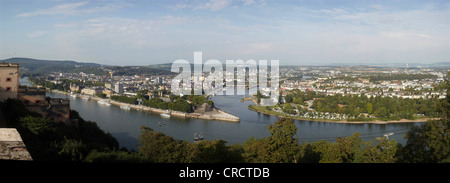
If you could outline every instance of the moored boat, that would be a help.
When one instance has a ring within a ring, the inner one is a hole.
[[[98,103],[104,105],[110,106],[111,105],[108,101],[104,100],[99,100]]]
[[[161,113],[163,114],[159,114],[163,117],[166,118],[170,118],[170,114],[166,113]]]
[[[127,105],[123,105],[119,107],[123,110],[130,110],[131,108]]]

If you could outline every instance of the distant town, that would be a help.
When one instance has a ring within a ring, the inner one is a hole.
[[[282,81],[281,90],[289,90],[298,89],[304,91],[308,90],[318,92],[325,95],[334,95],[338,94],[347,95],[365,95],[369,98],[373,96],[412,98],[430,98],[432,97],[445,98],[445,91],[436,88],[445,79],[448,69],[412,68],[408,68],[406,63],[406,66],[402,68],[398,67],[394,68],[381,67],[381,68],[366,66],[333,66],[311,67],[298,66],[288,67],[282,67],[280,71]]]
[[[351,95],[382,96],[386,97],[417,98],[445,97],[445,91],[441,90],[435,89],[445,79],[448,69],[424,68],[393,67],[395,68],[382,67],[358,66],[280,66],[280,90],[284,91],[289,90],[298,89],[302,91],[314,91],[326,95],[347,94]],[[148,93],[151,96],[159,96],[157,94],[168,93],[170,90],[171,81],[175,73],[163,75],[140,74],[130,75],[116,75],[113,68],[103,67],[102,70],[108,74],[101,75],[90,73],[81,72],[75,73],[55,72],[46,74],[38,77],[55,84],[66,84],[63,80],[69,80],[68,85],[64,85],[60,90],[69,90],[73,92],[91,95],[97,95],[103,93],[108,97],[113,94],[117,94],[131,96],[136,96],[139,91],[144,90],[153,91]]]

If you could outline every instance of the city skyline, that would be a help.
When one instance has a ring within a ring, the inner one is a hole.
[[[95,0],[81,1],[50,0],[45,1],[0,1],[1,16],[0,33],[0,59],[15,57],[24,57],[48,60],[71,60],[111,65],[147,65],[169,63],[179,59],[193,60],[193,52],[202,50],[204,57],[203,61],[214,58],[223,61],[230,59],[280,60],[280,65],[306,65],[344,63],[372,64],[377,63],[430,63],[450,61],[450,23],[449,19],[450,5],[448,1],[299,1],[240,0],[180,1],[99,1]]]

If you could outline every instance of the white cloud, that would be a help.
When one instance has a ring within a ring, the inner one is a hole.
[[[381,35],[392,38],[397,39],[408,39],[423,38],[428,39],[433,38],[428,34],[419,33],[405,32],[390,32],[386,33],[382,33]]]
[[[263,5],[265,4],[265,0],[241,0],[244,4],[245,5]]]
[[[216,11],[227,7],[231,4],[232,0],[210,0],[210,1],[203,4],[199,5],[193,8],[196,9],[208,9],[214,11]]]
[[[127,48],[135,48],[140,49],[150,46],[167,44],[162,40],[172,41],[176,41],[166,34],[169,31],[174,31],[166,27],[169,26],[176,26],[181,24],[194,23],[198,22],[198,20],[194,18],[190,19],[191,18],[172,16],[164,16],[151,19],[142,20],[129,18],[111,17],[106,17],[96,18],[75,22],[69,22],[65,24],[58,24],[53,26],[59,28],[56,36],[63,46],[71,45],[69,47],[83,47],[82,45],[95,42],[96,45],[104,45]],[[73,42],[73,44],[69,44],[65,42]]]
[[[341,8],[334,8],[330,9],[322,9],[317,12],[322,12],[328,14],[334,15],[345,14],[350,13],[346,10]]]
[[[255,3],[255,0],[242,0],[244,3],[244,5],[250,5]]]
[[[233,2],[233,0],[208,0],[210,1],[199,3],[197,2],[199,1],[193,1],[189,2],[187,1],[183,3],[178,3],[173,6],[169,6],[169,8],[176,9],[192,9],[196,10],[203,9],[214,11],[217,11],[231,6]],[[265,0],[237,0],[238,3],[234,3],[235,7],[236,6],[242,5],[247,6],[251,5],[254,6],[266,5]]]
[[[46,15],[65,14],[73,14],[75,13],[77,8],[85,5],[89,2],[85,1],[84,2],[72,3],[63,4],[59,5],[46,9],[42,9],[31,12],[22,13],[17,15],[17,17],[27,17],[39,15]]]
[[[170,6],[170,8],[177,9],[181,9],[192,8],[192,5],[190,5],[186,3],[178,3],[174,6]]]
[[[75,23],[59,23],[57,24],[52,25],[56,28],[71,28],[76,27],[79,25]]]
[[[93,7],[81,9],[84,7],[88,4],[87,0],[82,2],[72,3],[67,3],[58,5],[45,9],[40,9],[35,11],[22,13],[15,16],[21,18],[22,18],[41,15],[78,15],[94,13],[109,11],[110,11],[121,8],[127,6],[131,5],[127,3],[122,3],[106,4],[102,6]]]

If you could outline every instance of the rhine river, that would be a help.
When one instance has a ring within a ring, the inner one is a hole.
[[[228,142],[228,144],[243,143],[252,136],[257,138],[268,137],[269,133],[267,129],[268,125],[274,123],[278,118],[249,110],[247,106],[254,104],[250,101],[239,101],[243,96],[236,95],[230,96],[214,96],[212,99],[216,106],[230,113],[239,117],[241,121],[236,123],[232,122],[221,121],[171,117],[170,119],[163,118],[158,114],[147,112],[133,110],[125,111],[114,105],[109,106],[98,104],[97,101],[85,101],[80,98],[73,98],[69,96],[47,92],[47,96],[54,98],[66,98],[70,99],[70,108],[77,111],[84,120],[96,122],[99,127],[105,131],[110,133],[118,140],[121,147],[137,150],[136,144],[137,144],[141,126],[146,126],[180,140],[193,141],[194,133],[203,133],[205,140],[221,139]],[[422,123],[402,123],[380,124],[350,124],[294,120],[298,129],[297,134],[300,142],[310,142],[323,140],[334,141],[339,137],[351,136],[354,132],[360,132],[363,140],[368,141],[372,140],[375,141],[375,137],[381,137],[386,133],[395,133],[388,139],[393,139],[402,144],[406,144],[406,139],[403,138],[403,134],[413,127]],[[26,85],[25,80],[21,78],[21,84]]]

